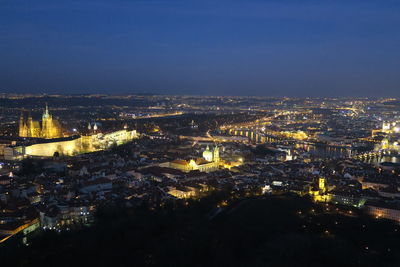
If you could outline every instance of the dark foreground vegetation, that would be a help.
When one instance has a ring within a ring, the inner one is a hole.
[[[332,207],[317,205],[306,199],[291,195],[245,198],[233,201],[225,207],[226,202],[221,201],[226,195],[216,194],[201,200],[171,204],[153,210],[143,206],[132,208],[109,207],[98,212],[95,225],[87,229],[59,234],[52,232],[44,233],[32,240],[29,246],[0,248],[3,266],[234,266],[400,266],[400,227],[390,222],[360,216],[354,217],[341,215]]]

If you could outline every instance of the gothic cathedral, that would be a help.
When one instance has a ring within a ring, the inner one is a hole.
[[[62,137],[62,130],[59,122],[55,119],[49,113],[47,103],[45,110],[42,116],[42,120],[41,125],[39,121],[33,120],[30,113],[26,119],[22,112],[20,119],[19,124],[19,137],[26,137],[41,138],[50,139]]]

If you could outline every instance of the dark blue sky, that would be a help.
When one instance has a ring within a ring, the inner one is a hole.
[[[396,0],[297,0],[107,0],[67,0],[0,0],[0,92],[69,93],[140,93],[187,94],[293,96],[400,96],[400,1]]]

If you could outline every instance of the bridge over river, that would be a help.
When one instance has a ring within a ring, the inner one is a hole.
[[[382,162],[390,162],[395,163],[400,162],[400,155],[392,151],[380,150],[382,151],[372,151],[360,152],[355,149],[353,149],[349,146],[336,146],[305,140],[288,139],[277,136],[273,131],[270,131],[262,125],[256,125],[258,126],[244,127],[236,127],[228,129],[227,131],[230,135],[247,137],[248,141],[256,144],[273,143],[278,143],[286,145],[294,145],[295,148],[302,149],[315,156],[326,158],[351,158],[377,165]]]

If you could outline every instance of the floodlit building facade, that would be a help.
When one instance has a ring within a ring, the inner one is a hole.
[[[52,116],[49,112],[47,104],[45,110],[43,114],[41,124],[39,121],[33,120],[30,113],[26,118],[22,112],[19,122],[19,136],[22,137],[43,138],[48,139],[58,138],[62,137],[62,129],[60,124],[55,118],[54,120]]]
[[[203,158],[191,159],[190,161],[182,160],[175,160],[167,164],[168,166],[163,167],[168,167],[180,170],[184,172],[189,172],[194,170],[198,170],[202,172],[209,172],[217,170],[219,168],[220,162],[219,149],[216,145],[211,151],[208,145],[206,149],[203,153]]]

